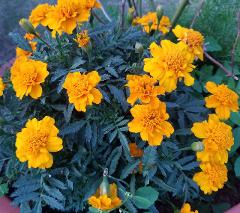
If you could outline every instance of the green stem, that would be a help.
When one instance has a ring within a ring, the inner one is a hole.
[[[62,59],[63,57],[65,65],[66,66],[68,66],[68,61],[64,54],[64,53],[60,39],[58,33],[56,36],[56,40],[58,44],[58,48]]]
[[[139,14],[140,18],[142,15],[142,0],[138,0],[138,4]]]
[[[112,20],[108,14],[103,6],[103,5],[100,1],[100,0],[97,1],[101,4],[101,9],[104,15],[109,22],[112,22]]]
[[[155,5],[154,0],[150,0],[150,6],[152,11],[155,11],[156,10],[156,6]]]
[[[172,20],[172,28],[175,26],[178,20],[182,14],[182,13],[187,5],[189,4],[189,0],[181,0],[181,1]]]

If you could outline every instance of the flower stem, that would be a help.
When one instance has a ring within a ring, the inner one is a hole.
[[[211,56],[206,52],[204,52],[204,53],[206,57],[207,58],[212,62],[219,67],[225,72],[228,77],[233,77],[235,81],[236,80],[240,80],[239,79],[238,77],[234,75],[234,73],[228,70],[223,66],[225,65],[223,65],[218,61]]]
[[[112,22],[112,20],[108,14],[103,6],[103,5],[100,1],[100,0],[97,1],[101,4],[101,9],[104,15],[109,22]]]
[[[179,5],[173,18],[172,19],[172,28],[175,26],[178,20],[182,14],[182,13],[187,5],[189,4],[189,0],[181,0]]]
[[[142,0],[138,0],[138,5],[139,15],[141,18],[142,14]]]

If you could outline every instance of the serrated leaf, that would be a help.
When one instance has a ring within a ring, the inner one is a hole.
[[[19,47],[24,50],[27,51],[31,52],[32,50],[32,49],[28,42],[17,33],[11,33],[13,32],[9,33],[9,35],[14,42],[15,43],[19,46],[17,47]]]
[[[86,121],[82,121],[84,120],[80,121],[79,121],[72,123],[65,127],[60,131],[60,135],[63,136],[76,133],[86,124]]]
[[[139,196],[145,198],[150,201],[150,202],[152,206],[157,199],[158,199],[159,193],[153,188],[149,186],[145,186],[145,187],[138,188],[136,192],[135,193],[136,196]]]
[[[54,198],[51,197],[46,195],[42,195],[42,198],[51,208],[60,210],[64,210],[64,207],[63,203],[60,202]]]
[[[127,138],[126,137],[122,132],[118,131],[118,137],[124,149],[129,151],[129,147]]]
[[[3,183],[5,184],[0,184],[0,197],[1,197],[8,193],[9,189],[7,183]]]
[[[138,160],[131,162],[129,162],[127,166],[122,170],[120,178],[121,176],[121,179],[124,179],[134,171],[139,164],[140,162],[139,158]]]
[[[240,177],[240,157],[239,157],[235,160],[234,165],[234,171],[236,176],[239,177]]]

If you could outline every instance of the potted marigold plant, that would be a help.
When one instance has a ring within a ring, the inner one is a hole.
[[[21,19],[20,24],[26,32],[24,38],[14,32],[10,35],[17,44],[15,61],[10,69],[0,80],[0,135],[0,169],[1,173],[0,188],[3,195],[8,193],[14,205],[19,206],[22,212],[44,212],[48,209],[70,212],[155,212],[168,211],[185,213],[202,212],[197,204],[200,199],[206,203],[218,190],[222,189],[228,180],[228,154],[234,144],[236,117],[239,109],[237,92],[223,80],[238,81],[238,74],[230,71],[210,54],[214,50],[214,40],[206,42],[203,34],[199,31],[179,25],[178,20],[189,1],[181,0],[176,13],[172,19],[165,15],[162,6],[154,7],[153,11],[142,14],[141,1],[129,1],[130,10],[125,14],[126,1],[122,1],[120,22],[114,22],[98,0],[58,0],[55,5],[41,4],[33,9],[28,19]],[[205,78],[206,61],[220,67],[221,79]],[[224,70],[229,75],[224,77]],[[127,16],[128,24],[124,21]]]

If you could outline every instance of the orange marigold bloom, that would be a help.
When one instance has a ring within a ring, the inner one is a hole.
[[[153,31],[158,30],[164,34],[165,34],[170,31],[169,30],[171,26],[171,24],[170,20],[167,16],[163,16],[158,24],[157,12],[150,12],[145,15],[141,17],[138,17],[133,20],[133,25],[139,24],[139,25],[143,26],[143,30],[148,33],[152,33],[150,32]]]
[[[150,146],[156,146],[160,145],[162,141],[164,136],[170,137],[170,135],[175,131],[170,123],[166,121],[169,117],[169,116],[166,111],[166,104],[162,102],[159,101],[154,104],[139,105],[135,105],[130,111],[132,115],[135,118],[130,122],[128,123],[129,131],[135,133],[140,133],[141,139],[148,142]]]
[[[97,209],[99,209],[105,211],[111,210],[118,207],[122,204],[122,202],[118,196],[117,193],[117,188],[116,184],[112,183],[114,184],[110,184],[110,190],[109,194],[101,194],[99,189],[97,192],[94,196],[92,196],[88,199],[88,203],[93,207]]]
[[[214,108],[216,109],[216,113],[220,120],[221,119],[225,120],[229,119],[231,110],[233,112],[237,112],[239,108],[238,105],[238,100],[239,96],[233,91],[223,84],[219,85],[217,85],[213,82],[207,82],[206,87],[206,89],[213,95],[209,95],[211,96],[205,98],[207,108]]]
[[[139,99],[142,103],[146,104],[147,103],[152,103],[158,101],[158,100],[157,96],[165,93],[165,91],[164,87],[160,86],[154,86],[157,84],[157,80],[156,80],[152,78],[147,75],[140,76],[136,75],[127,75],[128,84],[127,82],[126,86],[128,86],[130,91],[130,95],[126,101],[132,105]]]
[[[191,129],[195,136],[201,139],[203,139],[204,149],[203,151],[199,152],[197,152],[197,156],[198,160],[200,160],[204,162],[215,162],[220,163],[222,164],[227,162],[228,158],[228,154],[227,150],[230,150],[232,145],[234,144],[234,140],[231,126],[228,125],[220,121],[218,117],[216,115],[212,114],[213,115],[209,115],[209,117],[208,121],[206,121],[195,123]]]
[[[42,26],[47,26],[47,22],[48,20],[47,16],[49,12],[53,9],[53,6],[50,5],[46,3],[47,4],[42,4],[38,5],[35,9],[33,9],[29,18],[29,20],[32,24],[35,28],[36,27],[40,24],[44,25]]]
[[[88,35],[88,31],[86,30],[83,31],[79,33],[78,32],[76,39],[74,39],[78,44],[80,48],[84,48],[87,47],[90,41],[90,39]]]
[[[200,165],[200,169],[201,167],[202,171],[195,174],[193,178],[194,181],[199,185],[201,190],[206,194],[210,194],[213,192],[215,192],[222,188],[227,180],[228,180],[227,175],[227,169],[225,165],[223,164],[217,164],[206,162],[208,163],[201,163]]]
[[[81,74],[80,72],[70,73],[68,74],[64,83],[63,86],[67,91],[70,103],[74,104],[75,107],[77,111],[81,111],[85,112],[88,105],[92,105],[93,103],[98,104],[100,104],[102,99],[102,95],[100,91],[99,90],[95,88],[99,82],[100,82],[101,78],[97,72],[98,71],[92,71],[87,74]]]
[[[3,92],[5,88],[5,86],[3,82],[3,80],[0,76],[0,96],[3,96]]]
[[[16,55],[17,59],[19,57],[23,57],[21,56],[26,57],[27,57],[31,56],[33,51],[35,51],[37,48],[37,42],[29,42],[30,46],[31,46],[32,52],[30,51],[27,51],[18,47],[16,49]]]
[[[139,148],[138,148],[136,143],[129,143],[129,147],[131,156],[134,157],[142,157],[143,155],[143,150]]]
[[[182,208],[181,207],[180,213],[198,213],[198,210],[192,211],[191,212],[191,208],[190,204],[186,203],[185,203]]]
[[[178,79],[184,79],[185,85],[190,86],[194,84],[194,78],[190,74],[196,66],[192,65],[194,58],[188,50],[188,48],[186,44],[182,42],[175,44],[168,40],[161,40],[161,47],[157,45],[154,41],[150,46],[150,51],[153,58],[144,58],[144,71],[149,72],[154,78],[159,80],[161,86],[163,86],[168,93],[176,89],[177,85]]]
[[[42,89],[41,85],[45,80],[45,78],[50,74],[47,70],[47,64],[40,61],[36,61],[28,58],[26,57],[20,57],[15,60],[15,61],[12,67],[11,68],[11,79],[13,86],[14,89],[16,93],[16,96],[22,99],[24,95],[28,96],[29,94],[32,98],[36,99],[39,98],[42,94]]]
[[[39,121],[35,118],[30,120],[26,123],[26,127],[21,130],[21,132],[17,133],[16,140],[16,155],[18,159],[22,162],[28,161],[28,167],[31,168],[42,168],[42,169],[51,167],[53,163],[53,157],[51,152],[57,152],[63,149],[62,143],[62,139],[57,136],[59,131],[55,125],[55,120],[47,115],[46,117]]]
[[[204,39],[203,35],[199,32],[192,29],[185,28],[180,26],[181,25],[178,25],[172,30],[178,39],[179,40],[187,44],[191,53],[198,58],[203,61],[203,54],[204,52],[203,47],[204,43]]]
[[[94,8],[101,8],[101,4],[96,0],[82,0],[85,2],[83,3],[88,10],[90,10]]]
[[[37,37],[35,35],[30,33],[26,33],[24,37],[26,40],[31,41],[35,38]]]
[[[60,35],[64,32],[68,34],[72,34],[73,30],[77,27],[77,24],[80,24],[84,22],[89,21],[88,20],[90,16],[90,11],[82,1],[76,0],[58,0],[58,3],[53,8],[47,15],[47,24],[49,28],[53,30],[52,34],[54,37],[57,31]]]

